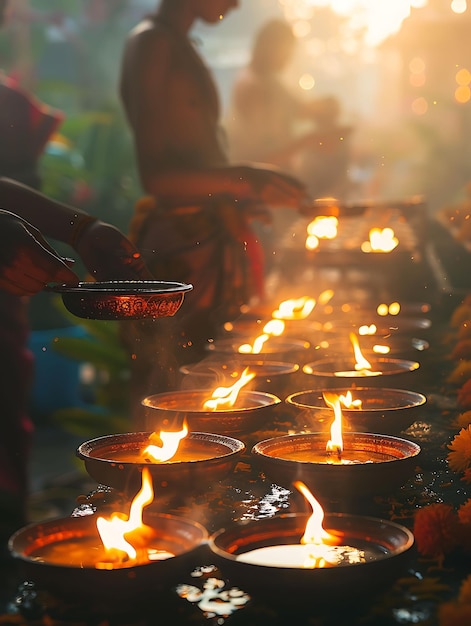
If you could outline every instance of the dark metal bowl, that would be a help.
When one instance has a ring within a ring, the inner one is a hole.
[[[287,435],[261,441],[252,448],[254,462],[271,480],[285,486],[299,480],[305,482],[315,495],[326,502],[335,501],[348,508],[358,499],[367,497],[371,498],[378,494],[390,493],[399,488],[414,474],[418,456],[421,450],[420,445],[405,439],[383,434],[349,432],[343,434],[345,458],[359,453],[384,455],[384,459],[373,462],[364,461],[345,465],[327,463],[319,460],[299,460],[295,457],[301,453],[306,456],[312,455],[314,459],[324,458],[328,436],[324,433],[314,433]]]
[[[336,388],[334,393],[346,395],[350,390],[354,399],[362,400],[361,408],[346,408],[342,406],[343,427],[345,431],[369,432],[391,434],[398,433],[410,426],[418,417],[427,402],[426,395],[413,391],[389,388],[381,388],[358,387],[354,388]],[[315,431],[328,432],[333,419],[333,411],[325,402],[323,396],[323,390],[315,389],[293,393],[284,400],[293,411],[295,415],[299,416],[308,427]]]
[[[104,282],[82,282],[76,287],[63,285],[48,288],[48,290],[61,294],[64,304],[69,311],[75,315],[82,318],[105,320],[127,320],[147,318],[157,318],[173,316],[178,310],[183,302],[185,293],[193,289],[192,285],[175,282],[153,281],[106,281]]]
[[[179,451],[195,452],[195,460],[157,463],[148,463],[139,459],[140,454],[149,443],[150,432],[139,432],[135,433],[114,434],[101,437],[81,443],[76,452],[77,456],[84,461],[87,472],[98,483],[112,487],[131,494],[140,488],[141,474],[144,467],[149,469],[156,492],[160,493],[164,489],[169,491],[182,490],[189,494],[204,489],[211,483],[225,478],[233,469],[237,461],[237,457],[245,450],[245,444],[235,438],[210,433],[192,432],[180,442]],[[119,452],[136,456],[136,462],[128,461],[117,461],[115,454]],[[210,457],[196,460],[197,453]]]
[[[14,533],[9,540],[9,551],[18,562],[25,580],[34,582],[37,588],[51,593],[54,597],[73,603],[85,603],[88,612],[122,613],[131,610],[135,613],[155,600],[156,594],[170,590],[173,584],[177,583],[182,571],[190,571],[197,564],[208,535],[204,527],[190,519],[143,510],[143,522],[155,529],[160,548],[174,553],[175,557],[142,565],[107,570],[75,565],[64,565],[36,560],[33,555],[39,547],[74,539],[97,537],[96,514],[82,517],[67,517],[28,525]]]
[[[246,360],[274,360],[301,363],[305,362],[309,357],[311,345],[307,340],[279,336],[281,337],[270,337],[263,346],[260,354],[245,354],[239,352],[239,348],[242,344],[251,342],[251,339],[241,338],[218,339],[213,342],[207,344],[207,350],[212,353],[217,354],[229,355]]]
[[[276,515],[271,518],[238,524],[218,531],[210,537],[209,547],[220,564],[221,570],[229,576],[232,582],[256,597],[265,596],[273,603],[287,603],[294,607],[298,602],[314,607],[327,601],[343,601],[346,597],[358,601],[367,597],[371,598],[371,594],[388,588],[407,568],[414,541],[412,533],[406,528],[396,523],[376,518],[338,513],[325,514],[323,526],[329,532],[343,534],[342,544],[363,549],[371,558],[365,562],[330,568],[305,569],[266,566],[246,563],[236,559],[238,555],[265,546],[299,543],[310,514],[302,513]]]
[[[242,389],[239,393],[235,405],[231,408],[214,411],[202,408],[205,402],[211,397],[207,390],[184,390],[165,392],[148,396],[141,401],[145,411],[146,428],[151,431],[165,430],[174,424],[181,424],[185,417],[190,431],[199,431],[217,433],[225,435],[240,435],[254,432],[272,416],[274,411],[281,402],[279,397],[267,392],[246,390]]]

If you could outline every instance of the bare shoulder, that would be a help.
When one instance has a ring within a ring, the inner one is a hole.
[[[135,61],[144,61],[150,58],[155,59],[157,55],[164,58],[168,56],[168,53],[173,44],[172,38],[169,33],[152,19],[145,19],[130,31],[127,37],[124,50],[124,56],[125,60],[131,58]]]

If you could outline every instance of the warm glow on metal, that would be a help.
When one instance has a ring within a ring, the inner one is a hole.
[[[310,236],[315,236],[320,239],[333,239],[337,236],[338,230],[338,218],[334,216],[318,216],[307,225],[307,234]]]
[[[333,409],[334,413],[334,419],[331,425],[330,432],[330,438],[326,445],[326,452],[333,452],[340,456],[343,450],[342,423],[342,414],[340,401],[340,397],[333,393],[327,392],[323,392],[323,397],[326,405]]]
[[[163,462],[170,460],[177,452],[180,442],[188,433],[188,429],[186,421],[180,431],[160,431],[159,434],[153,432],[149,437],[150,444],[144,450],[143,454],[150,456],[152,461]]]
[[[361,351],[358,339],[355,333],[350,333],[350,339],[354,352],[355,359],[356,361],[355,366],[355,370],[359,371],[362,370],[371,370],[371,365],[367,359],[363,355]]]
[[[208,400],[204,403],[204,408],[211,410],[216,410],[222,408],[229,408],[235,405],[240,389],[255,377],[255,373],[249,371],[249,367],[246,367],[237,381],[231,387],[219,387],[215,389],[212,395],[212,398]]]
[[[124,514],[116,512],[112,514],[110,518],[98,517],[96,524],[100,537],[104,546],[107,551],[115,551],[125,553],[129,559],[135,559],[137,555],[136,549],[126,540],[124,536],[133,531],[146,528],[142,521],[142,512],[145,506],[149,505],[153,501],[154,495],[151,477],[148,468],[144,467],[142,471],[142,485],[140,490],[132,501],[130,509],[129,518]]]
[[[295,299],[291,299],[281,302],[276,310],[271,314],[274,319],[290,320],[299,319],[306,319],[313,310],[316,305],[316,300],[307,296],[305,296]]]
[[[367,253],[370,252],[390,252],[396,248],[400,241],[395,237],[394,230],[389,227],[384,228],[372,228],[369,233],[369,242],[364,242],[361,247],[362,251]]]

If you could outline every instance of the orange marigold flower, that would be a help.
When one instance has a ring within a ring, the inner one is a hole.
[[[452,506],[441,503],[435,503],[422,508],[417,511],[415,515],[413,531],[419,553],[423,556],[430,557],[440,557],[445,555],[451,551],[457,545],[459,522],[458,517]]]
[[[456,419],[455,418],[454,424],[458,428],[467,428],[471,423],[471,410],[468,410],[464,412],[459,414]]]
[[[447,457],[450,468],[457,472],[462,472],[468,469],[471,465],[471,424],[466,428],[462,428],[458,434],[454,438],[452,442],[447,446],[451,451]]]
[[[463,475],[463,480],[468,483],[471,483],[471,468],[467,468],[469,469],[466,469]]]

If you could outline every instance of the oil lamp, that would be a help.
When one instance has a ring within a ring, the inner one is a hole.
[[[252,380],[253,374],[248,366],[242,373],[239,379],[234,382],[230,387],[219,387],[213,391],[212,395],[206,390],[199,389],[171,391],[152,395],[143,399],[142,403],[145,413],[146,424],[150,430],[165,429],[176,422],[180,422],[184,417],[192,431],[210,432],[228,435],[247,433],[258,429],[273,413],[275,407],[281,403],[281,399],[273,394],[266,392],[243,389],[243,385]]]
[[[288,481],[302,480],[315,490],[322,498],[339,502],[340,506],[350,508],[359,499],[393,491],[402,486],[414,471],[421,448],[415,442],[389,435],[353,432],[343,432],[342,423],[343,418],[339,395],[330,391],[324,393],[325,403],[333,409],[334,417],[330,429],[330,439],[326,433],[317,432],[288,435],[268,439],[257,443],[252,449],[254,461],[265,474],[275,482],[286,485]]]
[[[394,388],[358,387],[350,388],[335,388],[342,402],[343,428],[348,431],[369,432],[379,432],[387,434],[394,434],[406,429],[418,418],[426,403],[426,396],[418,392]],[[299,391],[289,395],[285,401],[299,421],[306,425],[310,430],[325,432],[331,421],[332,412],[324,397],[326,390],[313,390]]]
[[[86,602],[88,607],[112,613],[128,610],[130,601],[138,612],[135,602],[148,603],[158,592],[169,588],[175,582],[182,567],[190,566],[197,557],[197,549],[207,540],[207,532],[200,524],[182,517],[156,513],[149,509],[144,510],[153,500],[153,488],[150,472],[143,470],[141,487],[133,499],[128,512],[115,511],[108,515],[91,514],[80,517],[67,517],[28,525],[14,533],[9,541],[9,550],[18,563],[25,578],[35,583],[39,589],[50,592],[56,597],[72,602]]]
[[[339,590],[358,599],[388,585],[406,568],[414,541],[412,533],[407,529],[397,524],[376,518],[338,513],[324,515],[322,507],[303,482],[297,480],[295,484],[312,506],[312,514],[283,514],[262,520],[241,523],[217,532],[210,537],[209,546],[223,569],[235,582],[240,581],[249,593],[270,598],[272,602],[293,602],[293,598],[305,598],[308,591],[309,602],[314,601],[311,593],[315,593],[315,603],[320,604],[337,596]]]

